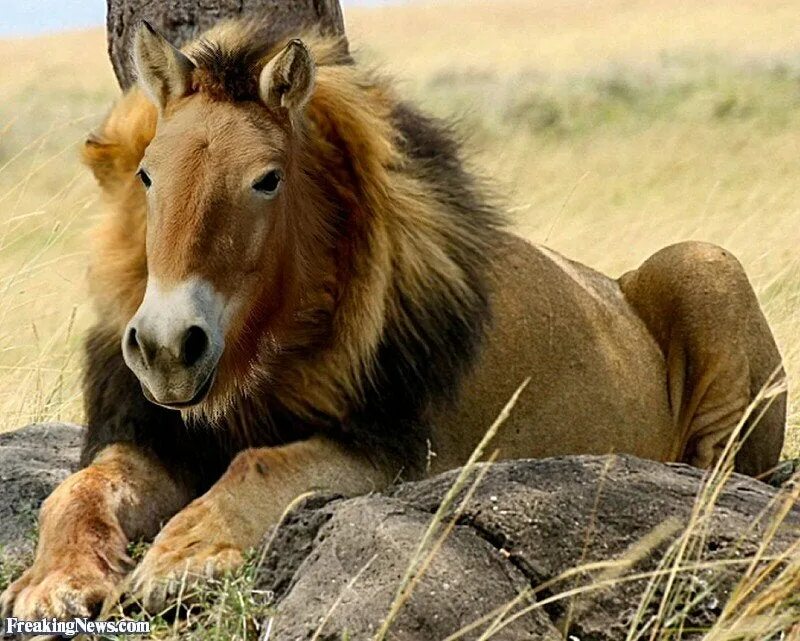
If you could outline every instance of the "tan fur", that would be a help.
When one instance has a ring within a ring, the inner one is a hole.
[[[40,515],[39,539],[35,564],[7,589],[0,600],[0,613],[3,617],[14,615],[31,621],[45,616],[66,619],[76,616],[96,616],[107,597],[112,594],[131,566],[127,553],[127,541],[143,537],[152,537],[163,523],[189,501],[189,495],[161,465],[129,446],[115,445],[104,450],[91,466],[69,477],[43,504]]]
[[[621,279],[620,283],[520,239],[510,239],[496,267],[495,320],[491,340],[472,376],[466,382],[459,406],[434,417],[437,433],[432,472],[448,469],[464,461],[520,382],[530,375],[531,381],[494,444],[502,457],[537,457],[573,454],[628,453],[661,461],[681,461],[705,468],[713,464],[751,401],[776,371],[779,381],[781,359],[742,267],[725,250],[704,243],[684,243],[667,248]],[[785,416],[785,396],[776,398],[737,461],[737,467],[752,474],[764,473],[777,461],[782,445]]]
[[[369,464],[366,460],[324,438],[313,439],[281,447],[245,450],[236,457],[227,471],[211,490],[190,504],[168,523],[156,538],[152,548],[132,575],[131,586],[135,593],[144,595],[145,605],[152,611],[162,607],[165,598],[175,595],[184,572],[193,578],[206,575],[211,567],[217,574],[236,567],[242,562],[242,552],[258,544],[263,538],[266,524],[277,523],[288,505],[303,492],[332,490],[345,495],[359,495],[385,487],[392,481],[391,476]],[[165,594],[163,590],[165,583],[169,591]]]
[[[769,381],[774,386],[786,381],[781,360],[772,335],[742,266],[729,252],[708,243],[681,243],[657,252],[638,269],[623,276],[619,281],[627,299],[655,338],[667,362],[668,395],[673,422],[680,437],[678,450],[680,460],[705,469],[714,464],[750,403]],[[744,444],[736,459],[737,471],[753,475],[763,474],[776,463],[783,445],[786,397],[785,392],[777,397],[761,419],[753,428],[754,433]],[[762,409],[756,408],[752,414],[757,417]]]

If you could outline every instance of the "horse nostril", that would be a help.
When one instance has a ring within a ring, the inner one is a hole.
[[[129,350],[138,354],[141,358],[145,366],[149,366],[153,355],[154,351],[139,334],[135,327],[131,327],[128,331],[126,338],[126,345]]]
[[[137,331],[135,328],[131,327],[128,332],[127,339],[127,344],[130,349],[137,350],[139,349],[139,345],[137,337]]]
[[[182,359],[185,366],[190,367],[198,362],[207,352],[209,345],[209,339],[207,333],[201,328],[197,326],[192,326],[187,330],[183,341],[181,353]]]

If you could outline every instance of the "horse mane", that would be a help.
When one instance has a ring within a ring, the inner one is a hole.
[[[490,318],[489,273],[504,222],[477,180],[466,170],[457,138],[446,124],[428,117],[395,96],[390,81],[354,63],[342,41],[312,32],[301,36],[318,64],[315,91],[308,105],[302,143],[307,178],[320,189],[328,218],[325,234],[334,247],[337,293],[330,338],[313,352],[297,357],[265,393],[258,375],[237,385],[241,396],[227,411],[276,413],[303,423],[318,424],[353,442],[414,468],[425,456],[430,435],[425,416],[435,404],[452,401],[463,375],[475,359]],[[94,170],[113,212],[101,225],[95,250],[92,291],[106,322],[123,327],[141,299],[146,279],[143,197],[132,176],[147,144],[154,134],[155,108],[135,89],[120,102],[102,128],[85,146],[84,161]],[[193,88],[215,100],[256,101],[258,71],[287,42],[263,42],[256,22],[225,22],[184,49],[196,65]]]
[[[224,21],[187,47],[187,52],[197,67],[194,76],[194,91],[201,91],[217,100],[229,100],[234,102],[258,100],[258,76],[265,63],[286,44],[285,40],[276,40],[268,35],[270,31],[269,26],[258,20],[240,20],[236,21]],[[311,30],[305,35],[317,43],[317,54],[323,56],[326,64],[343,64],[352,63],[346,40],[342,37],[323,38]]]

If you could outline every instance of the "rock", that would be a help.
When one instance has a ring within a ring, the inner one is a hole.
[[[444,523],[454,518],[454,525],[396,617],[386,638],[395,641],[443,639],[478,620],[485,620],[462,638],[477,639],[490,621],[513,619],[491,638],[499,640],[536,639],[552,641],[565,639],[585,641],[610,641],[625,638],[633,619],[644,621],[656,613],[663,596],[667,578],[630,580],[631,574],[652,571],[661,563],[675,564],[675,543],[683,534],[704,483],[704,473],[688,466],[663,464],[626,457],[575,456],[538,460],[508,461],[477,469],[485,475],[464,507],[458,511],[465,488],[445,516]],[[428,480],[400,485],[382,493],[350,499],[319,494],[300,504],[272,534],[256,571],[256,594],[273,593],[272,641],[317,638],[321,640],[371,639],[385,620],[403,578],[437,508],[458,475],[456,470]],[[722,561],[727,563],[677,575],[672,589],[679,588],[685,616],[683,640],[700,639],[726,602],[747,563],[735,563],[755,554],[769,525],[778,491],[752,478],[734,475],[720,493],[714,508],[693,527],[683,564]],[[30,551],[35,513],[45,497],[77,464],[81,430],[71,425],[47,424],[0,435],[0,542],[17,562]],[[800,535],[800,507],[792,507],[766,550],[767,555],[786,550]],[[581,566],[606,561],[603,567],[559,577]],[[629,564],[612,569],[607,562],[630,558]],[[576,591],[573,599],[554,598],[570,588]],[[651,587],[651,598],[642,599]]]
[[[771,486],[778,488],[785,486],[800,472],[800,459],[790,459],[790,460],[781,461],[768,481]]]
[[[32,551],[33,533],[40,505],[56,486],[74,470],[78,461],[82,429],[76,426],[58,423],[45,423],[32,425],[20,430],[0,434],[0,549],[6,557],[20,557]]]
[[[551,583],[560,575],[584,564],[629,556],[646,537],[670,519],[674,524],[627,573],[653,570],[688,522],[704,473],[688,466],[663,464],[626,457],[577,457],[505,462],[493,465],[458,518],[458,523],[391,628],[389,640],[442,639],[509,602],[526,587],[550,586],[537,592],[540,599],[610,577],[600,571],[579,574],[566,581]],[[333,499],[299,507],[277,531],[260,570],[258,588],[274,591],[276,615],[272,637],[281,641],[311,638],[324,620],[322,638],[370,639],[386,616],[409,561],[440,502],[457,476],[455,471],[429,480],[400,486],[383,494],[348,500]],[[612,589],[591,591],[574,600],[559,599],[522,616],[492,639],[563,639],[558,630],[568,618],[570,638],[597,641],[624,639],[649,580],[618,582]],[[721,494],[711,515],[693,530],[693,550],[684,562],[727,560],[747,557],[756,551],[769,522],[770,504],[777,494],[767,485],[746,477],[734,476]],[[699,638],[719,613],[745,566],[725,566],[677,576],[685,599],[697,602],[687,609],[686,626],[699,632],[685,632],[682,639]],[[775,538],[770,551],[785,550],[800,533],[800,508],[793,508]],[[664,580],[654,582],[655,591],[641,618],[645,621],[660,606]],[[464,638],[478,638],[479,630]]]
[[[278,531],[259,581],[261,587],[274,592],[278,607],[272,638],[279,640],[310,639],[320,630],[320,639],[368,639],[374,636],[387,614],[412,555],[422,538],[430,519],[429,513],[394,497],[376,495],[348,500],[337,500],[321,507],[306,506],[295,512]],[[443,639],[480,615],[502,608],[529,585],[526,576],[469,526],[459,526],[449,535],[399,616],[390,638],[397,641],[414,641]],[[543,641],[559,641],[563,639],[544,612],[538,609],[514,622],[499,639],[539,639]]]

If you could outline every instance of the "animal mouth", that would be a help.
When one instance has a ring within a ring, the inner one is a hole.
[[[146,385],[142,381],[141,385],[144,396],[151,402],[157,405],[170,409],[180,410],[196,406],[206,399],[215,381],[217,368],[213,368],[204,382],[197,390],[193,397],[187,401],[166,403],[158,400],[154,397]]]

